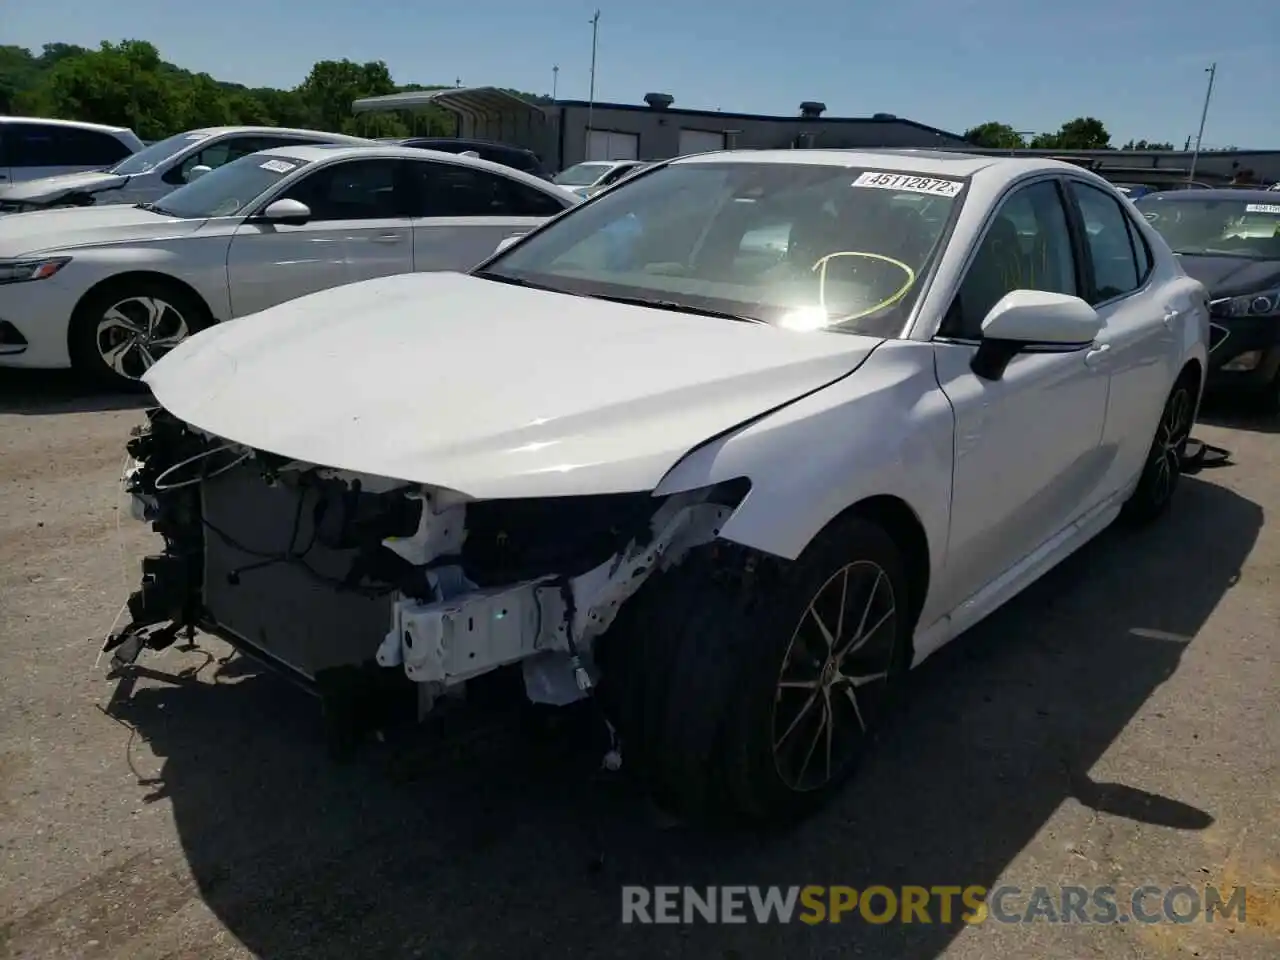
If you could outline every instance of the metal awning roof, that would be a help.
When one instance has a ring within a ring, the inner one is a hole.
[[[415,91],[358,99],[352,103],[352,110],[355,114],[417,109],[428,106],[437,106],[472,120],[524,111],[543,113],[538,106],[516,95],[493,86],[469,88],[448,88],[426,91]]]

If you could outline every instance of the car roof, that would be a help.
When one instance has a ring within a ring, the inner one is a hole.
[[[0,116],[0,124],[17,123],[37,123],[47,125],[96,131],[116,134],[121,133],[130,134],[134,132],[127,127],[82,121],[53,118],[17,116]]]
[[[1082,172],[1082,167],[1042,157],[1010,157],[970,154],[959,151],[917,149],[864,149],[783,149],[719,151],[689,155],[670,161],[676,164],[739,162],[779,164],[812,164],[868,168],[889,171],[915,172],[928,175],[967,177],[985,170],[999,170],[1011,179],[1021,174],[1043,170]]]
[[[327,144],[323,143],[280,146],[261,151],[253,155],[302,160],[308,163],[357,157],[417,160],[428,159],[439,162],[472,167],[499,175],[534,187],[540,191],[558,197],[566,196],[568,191],[536,176],[506,165],[456,153],[371,141],[359,141],[353,144],[341,143]]]
[[[376,142],[368,138],[311,129],[263,126],[217,126],[184,131],[181,135],[198,135],[211,136],[229,134],[296,135],[312,136],[318,138],[330,138],[333,143],[366,144]]]
[[[1236,188],[1211,188],[1209,189],[1187,190],[1178,189],[1161,191],[1143,196],[1143,200],[1159,199],[1163,202],[1171,201],[1176,202],[1188,200],[1233,200],[1258,202],[1276,204],[1276,193],[1265,188],[1252,188],[1248,189]]]
[[[430,136],[399,138],[387,141],[405,145],[422,142],[476,146],[532,154],[532,151],[527,148],[496,141],[482,139]]]

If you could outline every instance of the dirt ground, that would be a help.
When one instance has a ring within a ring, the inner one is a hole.
[[[459,744],[425,738],[374,744],[344,766],[328,758],[315,701],[234,658],[215,640],[143,659],[153,673],[123,698],[95,662],[99,643],[136,580],[136,561],[151,535],[116,509],[123,443],[140,416],[139,403],[84,394],[70,379],[0,372],[0,956],[100,958],[611,957],[829,957],[1076,960],[1086,957],[1280,957],[1280,557],[1280,424],[1244,418],[1199,427],[1199,436],[1232,449],[1238,464],[1185,480],[1172,516],[1145,533],[1110,532],[916,672],[906,710],[841,799],[811,822],[781,836],[701,836],[660,821],[624,787],[597,784],[561,754],[506,731]],[[1246,886],[1246,918],[1184,924],[911,924],[622,926],[621,884],[815,884],[1086,886]]]

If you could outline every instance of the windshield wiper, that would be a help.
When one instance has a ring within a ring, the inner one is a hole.
[[[470,275],[483,279],[524,287],[555,292],[567,292],[551,286],[512,276],[482,270],[474,272]]]
[[[681,312],[701,316],[747,323],[768,325],[766,321],[756,318],[733,313],[700,307],[668,300],[601,294],[583,294],[588,297],[613,302],[675,312]]]

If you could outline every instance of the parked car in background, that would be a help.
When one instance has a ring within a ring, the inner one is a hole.
[[[433,138],[411,137],[400,139],[383,139],[379,141],[417,148],[452,153],[473,155],[488,161],[501,164],[546,179],[551,179],[537,154],[528,149],[491,141],[463,138]]]
[[[1209,333],[1205,292],[1114,188],[1087,170],[1036,158],[819,149],[709,153],[682,157],[585,202],[463,274],[387,277],[316,294],[205,332],[161,360],[145,375],[160,408],[130,445],[135,514],[165,532],[170,554],[145,560],[143,587],[127,601],[132,620],[104,645],[119,666],[196,628],[218,635],[321,696],[327,717],[351,717],[363,700],[423,712],[454,694],[517,692],[542,705],[597,697],[615,739],[605,760],[633,766],[668,807],[715,821],[798,818],[838,791],[857,767],[907,671],[1034,582],[1118,519],[1152,522],[1173,504],[1201,389]],[[788,243],[744,251],[743,238],[783,227]]]
[[[594,196],[604,190],[623,183],[648,168],[662,161],[644,161],[625,166],[619,171],[612,172],[604,178],[604,182],[585,188],[578,188],[574,190],[585,199]]]
[[[1120,193],[1131,200],[1136,200],[1141,197],[1150,193],[1157,192],[1158,188],[1146,184],[1130,183],[1115,183],[1113,184]]]
[[[24,212],[58,206],[82,206],[94,204],[128,204],[154,201],[202,174],[239,158],[270,147],[320,143],[371,144],[372,140],[311,130],[241,126],[198,129],[178,134],[144,148],[100,172],[75,173],[42,178],[0,189],[0,213]]]
[[[402,272],[468,269],[493,252],[500,239],[529,230],[580,201],[572,194],[543,180],[487,161],[394,146],[293,144],[234,160],[154,202],[32,212],[0,219],[0,366],[55,368],[69,366],[117,386],[137,379],[158,357],[203,327],[333,286]]]
[[[1280,413],[1280,196],[1263,189],[1236,189],[1181,191],[1152,194],[1137,201],[1137,208],[1179,256],[1182,268],[1209,288],[1212,320],[1208,388],[1211,392],[1232,393],[1253,399],[1270,413]]]
[[[566,187],[585,197],[608,186],[647,163],[639,160],[617,160],[613,161],[587,161],[571,166],[555,176],[552,182]]]
[[[16,183],[89,170],[100,170],[112,166],[143,148],[143,144],[132,130],[122,127],[58,119],[0,116],[0,189]]]

